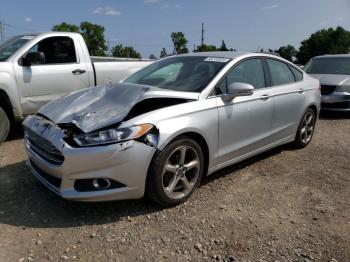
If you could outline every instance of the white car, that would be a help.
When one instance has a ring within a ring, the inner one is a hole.
[[[16,36],[1,44],[0,47],[0,143],[5,139],[8,133],[11,122],[22,119],[27,115],[36,113],[38,109],[50,101],[69,93],[89,87],[99,85],[108,85],[119,81],[143,67],[153,62],[151,60],[125,59],[110,59],[90,57],[88,49],[82,36],[78,33],[56,32],[48,33],[26,34]],[[94,58],[100,62],[93,62]]]

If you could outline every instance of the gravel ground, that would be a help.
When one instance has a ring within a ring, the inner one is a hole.
[[[25,155],[20,131],[12,133],[11,140],[0,145],[0,261],[190,261],[339,261],[350,262],[350,115],[328,114],[321,117],[317,124],[317,131],[311,144],[303,150],[294,150],[288,146],[278,148],[239,164],[222,170],[207,178],[187,203],[171,209],[163,209],[147,200],[86,204],[65,201],[54,195],[33,178],[25,166]]]

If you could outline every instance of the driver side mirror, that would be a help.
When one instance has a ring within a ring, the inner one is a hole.
[[[254,90],[254,87],[248,83],[234,82],[235,83],[231,83],[228,87],[228,90],[227,95],[223,96],[223,101],[226,102],[232,101],[235,97],[245,96],[249,96],[253,94]]]
[[[28,52],[21,60],[21,64],[24,66],[30,66],[34,64],[45,64],[45,54],[42,52]]]

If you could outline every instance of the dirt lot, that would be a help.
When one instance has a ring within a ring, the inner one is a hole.
[[[162,209],[147,200],[89,204],[69,202],[60,199],[37,182],[25,167],[25,157],[21,132],[13,133],[11,140],[1,145],[0,152],[0,261],[69,261],[73,260],[90,261],[204,261],[350,261],[350,115],[329,114],[322,116],[317,125],[317,131],[311,144],[304,150],[294,150],[287,146],[280,147],[243,163],[225,169],[207,178],[187,203],[171,209]]]

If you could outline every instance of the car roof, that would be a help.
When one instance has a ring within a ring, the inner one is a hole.
[[[350,54],[326,54],[328,55],[324,55],[313,57],[316,58],[350,58]]]
[[[234,59],[241,56],[249,54],[249,52],[244,52],[238,51],[240,52],[230,51],[215,51],[211,52],[200,52],[184,54],[183,56],[201,56],[212,57],[216,57],[225,58]]]
[[[244,51],[214,51],[210,52],[201,52],[182,54],[177,55],[180,56],[197,56],[214,57],[231,59],[235,59],[244,56],[259,56],[272,57],[276,58],[281,59],[281,57],[268,53],[260,53]]]

